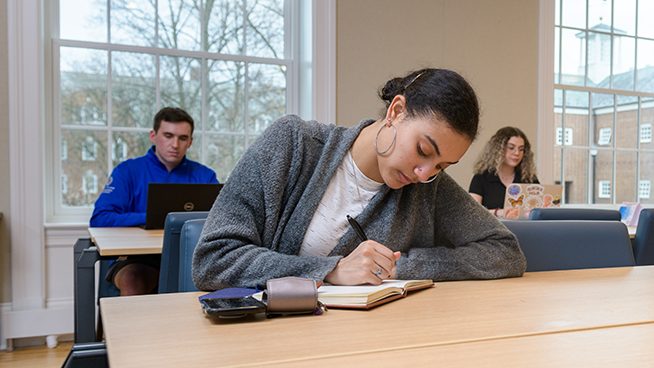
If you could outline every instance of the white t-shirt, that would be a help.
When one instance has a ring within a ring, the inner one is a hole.
[[[302,243],[299,255],[304,256],[327,256],[336,246],[349,227],[346,215],[354,217],[361,213],[376,193],[380,190],[383,185],[365,176],[356,165],[349,150],[346,156],[332,178],[322,198],[310,223]]]

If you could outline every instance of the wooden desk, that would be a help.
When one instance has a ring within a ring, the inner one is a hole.
[[[75,343],[87,343],[101,340],[96,336],[95,321],[96,317],[95,270],[95,264],[103,257],[143,254],[160,254],[163,246],[163,230],[146,230],[136,227],[125,228],[117,227],[113,228],[89,228],[91,239],[79,239],[74,247],[74,302],[75,324],[74,329]]]
[[[435,346],[426,346],[395,350],[336,356],[265,365],[269,367],[283,367],[287,368],[302,367],[368,367],[383,368],[440,366],[445,367],[474,367],[478,368],[513,367],[636,367],[651,366],[654,361],[654,350],[651,345],[654,340],[654,323],[633,325],[520,337]]]
[[[88,230],[91,236],[93,243],[97,246],[100,256],[118,256],[148,254],[160,254],[162,250],[163,240],[163,229],[153,230],[148,230],[138,227],[116,227],[112,228],[89,228]]]
[[[528,273],[521,278],[485,281],[438,282],[435,288],[417,292],[408,297],[368,311],[331,310],[323,316],[302,316],[231,322],[214,322],[204,317],[197,299],[198,293],[172,294],[102,299],[101,304],[110,365],[124,367],[148,365],[167,366],[211,366],[281,364],[292,362],[350,356],[354,354],[378,354],[425,346],[433,347],[498,339],[654,322],[654,266]]]

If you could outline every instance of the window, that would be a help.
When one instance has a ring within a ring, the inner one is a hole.
[[[639,198],[642,199],[649,199],[650,197],[651,183],[649,180],[643,180],[639,181]]]
[[[597,143],[599,145],[606,145],[610,144],[611,140],[612,129],[610,128],[603,128],[599,129],[599,137]]]
[[[96,141],[91,136],[84,138],[86,139],[82,142],[82,146],[81,153],[82,161],[95,161],[97,157],[98,145]]]
[[[649,0],[554,0],[551,16],[547,21],[553,28],[552,54],[554,62],[549,78],[553,83],[553,119],[547,123],[554,131],[552,172],[554,181],[569,183],[566,187],[567,202],[574,204],[611,204],[638,200],[642,194],[640,182],[654,180],[654,146],[651,142],[651,121],[654,114],[654,23],[648,20],[654,9],[654,2]],[[561,144],[565,138],[561,133],[570,128],[575,138],[574,145]],[[547,40],[549,36],[543,36],[542,40]]]
[[[610,198],[611,196],[611,182],[606,180],[600,180],[598,183],[598,197],[601,198]]]
[[[652,124],[642,124],[640,127],[640,142],[643,143],[651,143],[652,141]]]
[[[126,160],[128,157],[128,149],[127,142],[122,139],[122,137],[117,137],[112,152],[112,161],[115,163],[119,163]]]
[[[61,190],[62,194],[66,194],[68,191],[68,178],[67,176],[62,174],[60,178],[60,180]]]
[[[573,143],[573,132],[572,128],[565,128],[565,130],[562,128],[558,128],[556,129],[557,137],[557,143],[555,144],[560,145],[559,146],[563,144],[568,145],[572,145]],[[563,136],[563,135],[563,131],[565,131],[565,142]]]
[[[94,174],[91,170],[88,170],[82,178],[82,183],[81,190],[83,194],[94,194],[98,193],[98,176]]]
[[[64,139],[62,140],[61,141],[61,150],[60,155],[61,153],[60,160],[62,161],[66,161],[68,157],[68,145],[66,140]]]
[[[300,12],[306,12],[300,0],[226,0],[211,2],[184,0],[164,0],[135,2],[123,0],[59,0],[47,5],[53,14],[59,14],[48,34],[51,40],[52,99],[54,147],[61,149],[59,160],[52,160],[56,177],[69,177],[72,185],[60,185],[53,197],[54,213],[66,214],[71,209],[81,209],[88,212],[97,197],[96,185],[104,185],[111,170],[124,159],[144,155],[151,144],[148,137],[154,115],[162,106],[178,106],[189,112],[195,121],[194,143],[187,156],[214,168],[220,181],[225,181],[243,152],[274,120],[287,113],[299,113],[299,76],[302,66],[297,32],[312,25],[305,20],[300,24]]]

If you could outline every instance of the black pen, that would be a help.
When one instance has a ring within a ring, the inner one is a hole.
[[[354,230],[357,234],[360,239],[361,243],[369,239],[367,237],[361,226],[355,219],[348,215],[346,215],[346,217],[349,223]]]

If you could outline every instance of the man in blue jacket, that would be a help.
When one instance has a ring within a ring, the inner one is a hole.
[[[185,158],[186,151],[191,147],[194,122],[191,116],[181,108],[165,107],[155,115],[153,128],[150,133],[150,139],[153,145],[144,156],[124,161],[114,169],[103,191],[97,200],[90,222],[90,227],[124,227],[145,225],[148,183],[218,183],[215,172],[211,169],[197,162]],[[153,292],[157,285],[160,255],[137,256],[122,257],[112,265],[106,276],[107,280],[113,283],[120,291],[122,295],[137,295]]]

